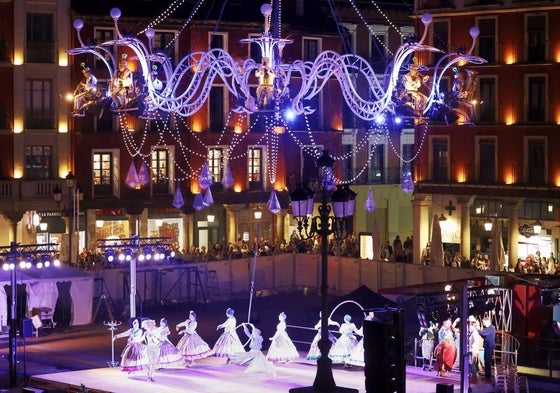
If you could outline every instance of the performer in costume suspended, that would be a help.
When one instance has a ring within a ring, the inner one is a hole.
[[[315,360],[319,359],[321,355],[320,350],[318,346],[318,343],[321,337],[321,320],[322,316],[320,311],[319,316],[319,320],[314,327],[317,331],[317,332],[310,346],[307,356],[307,360]],[[334,325],[340,328],[340,324],[338,322],[334,321],[329,317],[328,322],[328,326]],[[333,345],[336,343],[336,339],[333,334],[329,331],[328,337]]]
[[[160,338],[158,330],[156,324],[154,320],[144,320],[142,323],[142,327],[145,331],[145,340],[146,344],[145,349],[146,356],[148,361],[147,366],[147,379],[152,382],[155,382],[154,377],[155,371],[158,367],[159,356],[160,352]]]
[[[276,377],[276,372],[272,363],[268,361],[262,351],[263,338],[260,330],[255,327],[252,323],[243,323],[243,329],[249,340],[249,345],[250,351],[233,354],[231,360],[231,364],[243,365],[248,364],[248,366],[245,370],[245,373],[264,373],[271,377]]]
[[[160,346],[158,366],[160,368],[168,368],[179,367],[184,366],[184,361],[181,353],[171,342],[168,337],[170,335],[170,331],[168,326],[168,322],[166,318],[161,318],[159,327],[158,328],[158,333],[160,342]]]
[[[200,337],[196,331],[197,327],[197,316],[195,312],[190,310],[188,319],[185,321],[176,325],[176,330],[183,336],[177,344],[177,348],[185,360],[191,366],[195,364],[195,360],[204,358],[212,355],[213,352],[205,341]],[[180,330],[183,326],[184,330]]]
[[[92,73],[90,68],[84,66],[82,71],[84,78],[79,84],[76,88],[74,92],[74,107],[73,114],[76,115],[83,116],[85,111],[87,107],[91,105],[97,97],[97,78]]]
[[[351,316],[347,314],[344,317],[344,323],[340,327],[339,331],[341,335],[336,342],[330,349],[329,356],[334,363],[345,363],[348,358],[349,358],[352,351],[354,349],[358,342],[354,334],[358,334],[359,332],[357,328],[353,322],[351,322]]]
[[[287,363],[299,358],[299,354],[295,346],[286,332],[286,320],[287,316],[283,311],[278,316],[279,322],[277,325],[276,332],[273,337],[270,338],[271,344],[267,353],[267,359],[273,362],[280,362]]]
[[[216,342],[213,349],[215,356],[220,357],[227,357],[229,362],[230,356],[240,352],[245,352],[244,348],[237,334],[236,329],[237,325],[233,309],[229,308],[226,311],[227,318],[225,322],[217,326],[217,330],[224,329],[224,331]]]
[[[145,351],[145,342],[144,344],[145,334],[144,330],[140,328],[140,324],[138,319],[134,319],[132,322],[132,327],[126,331],[118,334],[113,337],[113,341],[119,338],[128,337],[128,341],[121,355],[121,370],[130,373],[147,368],[148,360]]]
[[[350,366],[354,366],[365,367],[364,355],[363,328],[363,324],[359,330],[358,330],[357,334],[361,336],[361,339],[351,352],[349,357],[345,363]],[[370,321],[374,320],[375,316],[373,311],[370,311],[363,320],[366,321]]]

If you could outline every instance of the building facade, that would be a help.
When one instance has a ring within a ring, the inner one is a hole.
[[[484,223],[497,223],[508,257],[509,268],[515,268],[519,259],[533,258],[538,252],[543,257],[556,254],[558,247],[558,208],[560,163],[555,152],[559,149],[558,129],[558,39],[560,31],[553,22],[560,9],[555,2],[545,4],[532,1],[430,1],[416,1],[417,13],[429,12],[433,15],[432,45],[445,50],[469,46],[469,29],[475,25],[480,31],[473,53],[487,60],[486,64],[470,67],[476,76],[468,109],[474,113],[474,124],[459,124],[461,119],[431,121],[428,127],[416,127],[416,140],[425,139],[425,145],[414,168],[416,185],[413,206],[415,251],[417,259],[424,244],[429,241],[432,217],[444,215],[447,219],[442,227],[443,240],[449,255],[457,252],[469,260],[476,252],[489,253],[492,247],[491,224],[484,230]],[[438,55],[422,58],[425,65],[434,65]]]

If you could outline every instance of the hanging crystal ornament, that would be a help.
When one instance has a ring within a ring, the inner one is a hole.
[[[372,189],[372,187],[370,187],[368,191],[368,194],[365,203],[364,207],[366,211],[371,212],[373,212],[374,211],[376,207],[376,203],[374,197]]]
[[[227,189],[234,185],[234,180],[230,167],[226,164],[224,169],[224,173],[221,182],[224,188]]]
[[[179,186],[177,186],[175,191],[173,200],[172,205],[178,209],[180,209],[184,206],[185,202],[181,191]]]
[[[411,174],[410,168],[406,166],[403,176],[401,180],[401,188],[405,193],[409,194],[413,192],[414,190],[414,183]]]
[[[138,174],[135,167],[134,162],[131,162],[131,164],[126,177],[125,182],[128,186],[135,189],[139,189],[141,186],[139,179]]]
[[[193,208],[198,211],[202,210],[205,206],[203,201],[203,197],[202,193],[197,193],[194,198],[193,203]]]
[[[146,163],[142,160],[139,172],[138,173],[138,177],[139,183],[142,187],[150,182],[150,177],[148,169]]]
[[[267,205],[268,208],[271,213],[276,214],[281,211],[281,207],[275,191],[273,190],[270,195],[268,200]]]
[[[204,194],[203,201],[204,206],[208,207],[214,204],[213,196],[211,190],[211,188],[207,188]]]
[[[205,162],[201,169],[201,172],[199,177],[198,184],[204,190],[210,187],[213,183],[213,178],[208,168],[208,166],[206,162]]]

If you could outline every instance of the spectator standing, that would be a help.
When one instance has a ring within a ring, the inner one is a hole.
[[[483,329],[479,331],[480,336],[485,340],[483,345],[484,351],[484,362],[485,378],[490,379],[491,375],[492,361],[495,348],[495,338],[496,330],[491,321],[490,316],[485,316],[482,321]]]

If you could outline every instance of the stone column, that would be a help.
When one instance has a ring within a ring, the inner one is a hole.
[[[512,266],[515,267],[517,263],[519,257],[518,252],[519,228],[519,219],[518,212],[521,205],[523,201],[522,199],[505,199],[504,201],[506,205],[508,213],[509,222],[508,235],[508,248],[507,246],[508,264],[509,264],[508,268]]]
[[[470,259],[471,247],[470,220],[470,207],[474,201],[475,198],[472,196],[457,196],[457,202],[460,207],[460,242],[461,240],[460,247],[461,256],[464,256]]]
[[[229,205],[223,205],[226,212],[226,237],[227,241],[225,246],[230,243],[236,244],[237,240],[236,238],[237,236],[236,225],[237,227],[237,219],[236,214]]]
[[[13,241],[17,241],[17,233],[18,223],[22,220],[24,213],[23,211],[6,211],[2,213],[9,222],[10,224],[10,234],[9,238],[10,242]]]
[[[415,194],[412,203],[413,237],[413,263],[420,264],[422,252],[430,238],[430,221],[431,223],[430,214],[432,199],[431,195],[421,194]]]

